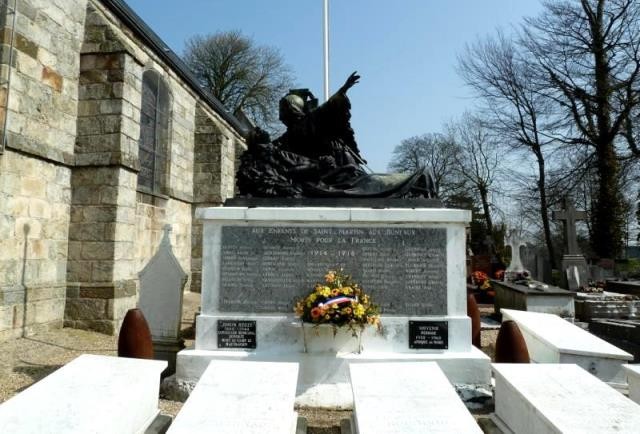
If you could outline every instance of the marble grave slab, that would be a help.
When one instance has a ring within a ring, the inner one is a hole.
[[[298,363],[286,363],[238,361],[212,361],[207,368],[169,429],[168,434],[239,434],[292,434],[296,432],[297,414],[294,410],[294,404],[298,374]]]
[[[640,425],[640,406],[580,367],[574,364],[492,364],[495,380],[495,410],[494,419],[500,428],[506,425],[507,429],[502,431],[523,434],[555,433],[574,434],[594,433],[603,434],[611,433],[622,434],[638,433]]]
[[[628,361],[634,359],[632,355],[563,319],[556,315],[551,314],[504,309],[500,309],[504,320],[512,320],[517,323],[525,339],[531,360],[536,363],[575,363],[602,380],[616,387],[624,387],[626,383],[626,377],[623,367]]]
[[[145,360],[85,354],[80,356],[0,405],[0,433],[25,434],[59,433],[70,434],[142,434],[159,413],[158,406],[158,397],[161,373],[167,365],[166,361]]]
[[[354,399],[354,432],[361,434],[395,434],[430,433],[481,434],[481,430],[436,362],[408,363],[351,363],[349,367]]]

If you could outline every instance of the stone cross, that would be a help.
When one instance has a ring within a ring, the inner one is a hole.
[[[566,247],[566,254],[571,255],[581,254],[578,247],[576,232],[576,220],[585,220],[587,216],[585,211],[577,211],[571,202],[565,197],[562,202],[564,209],[559,211],[553,211],[552,216],[553,220],[559,220],[563,221]]]
[[[509,272],[519,272],[524,271],[524,267],[520,255],[520,246],[526,246],[526,244],[522,238],[516,232],[512,231],[508,237],[506,241],[506,245],[511,247],[511,261],[506,271]]]

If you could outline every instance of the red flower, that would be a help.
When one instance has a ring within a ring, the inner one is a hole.
[[[316,319],[323,315],[323,311],[322,309],[318,307],[314,307],[310,312],[312,319]]]

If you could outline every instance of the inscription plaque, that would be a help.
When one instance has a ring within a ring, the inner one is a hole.
[[[221,230],[219,312],[291,313],[294,300],[307,294],[329,269],[344,268],[372,297],[384,314],[411,315],[447,315],[447,299],[446,228],[400,227],[393,228],[381,227],[271,226],[223,226]]]
[[[217,320],[217,340],[218,348],[232,348],[255,349],[257,344],[256,335],[256,321],[232,320]]]
[[[448,323],[445,321],[409,321],[409,349],[448,349]]]

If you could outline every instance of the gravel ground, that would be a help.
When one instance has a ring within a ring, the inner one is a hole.
[[[0,343],[0,403],[23,390],[83,353],[110,355],[114,356],[117,352],[117,337],[87,331],[66,328]],[[337,432],[341,419],[350,418],[351,411],[324,411],[316,409],[304,408],[298,410],[300,416],[307,417],[309,427],[313,427],[316,434]],[[194,317],[200,302],[200,294],[188,293],[184,296],[182,331],[187,346],[192,345]],[[483,351],[493,358],[498,330],[482,330],[481,336]],[[159,403],[161,413],[175,417],[183,403],[161,399]],[[481,306],[482,315],[491,313],[489,307]]]
[[[0,404],[83,353],[117,356],[117,337],[83,330],[64,328],[0,343]],[[184,297],[182,331],[187,346],[193,345],[193,324],[196,312],[200,303],[200,295],[195,293],[186,293]],[[160,399],[159,405],[161,412],[174,417],[182,406],[181,402]]]

